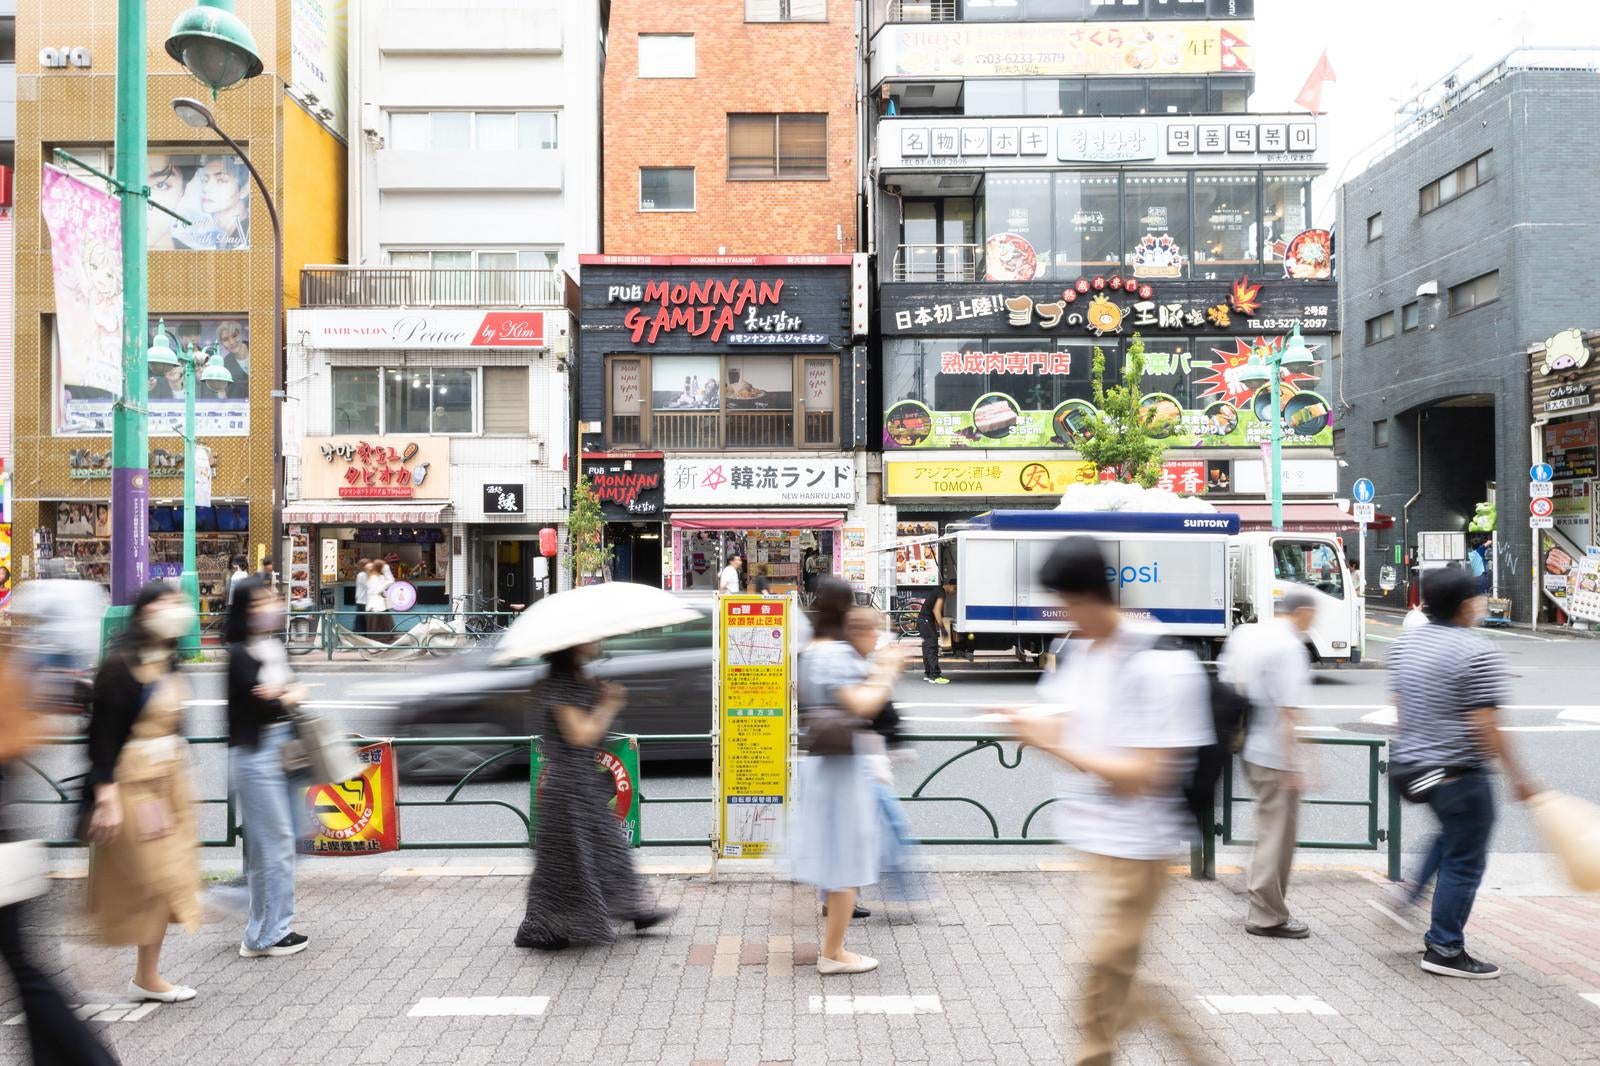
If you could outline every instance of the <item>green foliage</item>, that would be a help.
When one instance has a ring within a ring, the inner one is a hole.
[[[1107,387],[1105,383],[1105,355],[1099,347],[1095,347],[1092,366],[1095,414],[1086,427],[1085,437],[1077,446],[1081,455],[1096,468],[1097,475],[1112,470],[1116,481],[1138,484],[1148,489],[1158,483],[1162,472],[1161,457],[1167,445],[1162,435],[1174,420],[1158,418],[1153,410],[1140,406],[1144,393],[1142,381],[1146,363],[1142,338],[1136,332],[1128,348],[1121,382]]]
[[[603,544],[602,534],[604,521],[600,502],[593,492],[586,478],[580,476],[575,484],[572,503],[567,525],[569,538],[567,553],[568,562],[574,567],[577,582],[581,584],[590,576],[603,576],[613,559],[614,547]]]

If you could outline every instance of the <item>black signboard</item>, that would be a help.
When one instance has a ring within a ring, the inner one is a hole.
[[[774,265],[767,261],[778,257],[753,257],[758,263],[748,266],[620,265],[585,263],[581,288],[581,328],[587,344],[600,344],[605,352],[735,352],[750,354],[776,350],[835,349],[851,345],[851,268],[847,265]]]
[[[523,514],[525,509],[524,484],[495,483],[483,485],[483,510],[486,515],[499,514]]]
[[[1227,335],[1286,332],[1298,325],[1304,333],[1328,334],[1339,330],[1337,284],[1335,280],[1168,280],[1111,273],[1070,282],[889,283],[880,286],[880,317],[883,337],[1048,336],[1075,339],[1141,334],[1148,338],[1164,334]]]
[[[614,455],[589,456],[583,458],[583,475],[601,504],[603,517],[612,522],[653,518],[662,514],[664,499],[664,461],[661,457],[642,458]]]

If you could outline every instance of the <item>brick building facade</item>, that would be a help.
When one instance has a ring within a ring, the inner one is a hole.
[[[848,0],[816,0],[781,5],[754,0],[618,0],[612,4],[604,86],[604,248],[609,253],[689,254],[848,253],[856,249],[858,153],[855,98],[855,4]],[[826,115],[826,175],[786,179],[730,177],[729,115],[775,114]],[[693,210],[641,209],[641,168],[693,168]],[[678,62],[652,67],[661,36],[690,37],[692,43],[669,43]],[[790,21],[766,20],[781,8],[792,16]]]

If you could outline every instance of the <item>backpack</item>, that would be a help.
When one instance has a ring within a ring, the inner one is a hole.
[[[1249,699],[1231,684],[1220,679],[1215,671],[1207,671],[1208,696],[1215,737],[1212,743],[1196,750],[1194,767],[1183,788],[1184,801],[1194,818],[1202,840],[1214,832],[1214,823],[1217,786],[1224,771],[1243,742],[1251,707]]]

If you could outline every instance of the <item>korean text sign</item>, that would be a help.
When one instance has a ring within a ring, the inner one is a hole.
[[[721,858],[766,858],[776,853],[785,837],[790,788],[793,711],[793,597],[725,596],[718,600],[717,640],[716,763],[718,816],[717,855]]]

